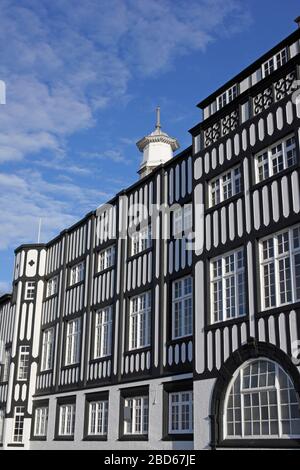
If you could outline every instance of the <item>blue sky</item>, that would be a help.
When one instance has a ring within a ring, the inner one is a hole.
[[[0,7],[0,79],[7,83],[7,104],[0,106],[0,294],[10,289],[15,249],[19,244],[37,242],[38,220],[42,217],[42,242],[48,240],[137,179],[137,171],[141,157],[135,145],[137,140],[154,128],[154,110],[158,103],[162,107],[162,129],[178,139],[182,150],[191,143],[188,129],[200,121],[201,116],[196,104],[296,28],[293,19],[300,14],[299,2],[295,0],[248,0],[22,0],[1,0]]]

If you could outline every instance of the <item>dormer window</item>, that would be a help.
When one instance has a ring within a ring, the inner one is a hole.
[[[264,63],[263,62],[262,68],[263,78],[267,77],[268,76],[275,70],[276,70],[283,65],[288,61],[288,51],[286,47],[269,59]]]
[[[217,109],[219,110],[232,101],[237,97],[238,93],[238,87],[236,83],[235,85],[234,85],[223,93],[217,98]]]
[[[83,281],[84,279],[84,262],[81,262],[71,268],[70,275],[70,286],[71,286]]]

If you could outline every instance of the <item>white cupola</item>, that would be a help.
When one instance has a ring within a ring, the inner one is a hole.
[[[140,151],[143,152],[143,158],[139,172],[141,178],[150,173],[155,167],[168,161],[173,157],[173,152],[179,148],[179,143],[176,139],[169,136],[161,130],[160,117],[160,107],[157,107],[156,112],[156,129],[149,135],[144,137],[137,142],[137,146]]]

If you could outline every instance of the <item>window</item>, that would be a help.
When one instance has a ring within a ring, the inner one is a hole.
[[[214,179],[210,181],[209,186],[209,206],[212,207],[228,199],[242,191],[242,184],[241,167],[235,167]]]
[[[262,65],[263,77],[265,77],[269,75],[275,70],[276,70],[286,63],[288,60],[288,52],[287,48],[284,48],[278,53],[269,59]]]
[[[217,98],[217,109],[219,110],[232,101],[237,97],[238,93],[238,86],[236,85],[234,85],[223,93]]]
[[[53,295],[57,294],[58,290],[58,277],[56,276],[48,280],[47,285],[47,297],[49,297]]]
[[[91,401],[89,404],[89,418],[88,431],[88,435],[93,436],[103,436],[107,435],[108,425],[108,400],[102,400],[100,401]]]
[[[32,300],[35,298],[35,294],[36,284],[34,281],[28,281],[27,283],[26,281],[25,294],[25,300]]]
[[[66,354],[65,365],[71,365],[79,362],[80,356],[80,352],[81,330],[81,323],[80,319],[76,319],[67,323],[67,327],[66,350]]]
[[[49,328],[51,329],[48,329],[43,332],[42,345],[42,355],[41,370],[43,371],[51,369],[53,365],[54,340],[54,328]]]
[[[129,435],[146,435],[148,432],[148,415],[149,411],[148,396],[141,396],[139,397],[126,398],[124,404],[124,434]]]
[[[18,443],[22,442],[23,438],[24,424],[24,409],[26,409],[22,406],[16,406],[14,410],[14,416],[13,437],[13,442]]]
[[[71,286],[83,281],[84,279],[84,263],[82,262],[72,267],[71,270],[70,284]]]
[[[188,336],[192,334],[193,319],[192,314],[192,277],[189,276],[182,279],[177,280],[173,282],[172,289],[172,339],[176,339],[182,337]]]
[[[151,292],[147,292],[132,298],[130,302],[129,336],[129,346],[130,350],[145,347],[150,346],[151,315]]]
[[[115,247],[113,246],[99,252],[98,257],[98,272],[100,272],[104,270],[113,266],[115,262]]]
[[[297,160],[296,143],[294,136],[290,136],[280,141],[256,155],[255,159],[256,165],[256,183],[263,181],[272,176],[277,174],[286,169],[296,164]]]
[[[4,431],[5,415],[5,411],[4,408],[0,408],[0,442],[2,445],[3,441]]]
[[[46,407],[39,407],[35,409],[35,413],[34,418],[35,419],[34,424],[34,436],[39,437],[46,437],[47,433],[48,415],[48,407],[44,406]]]
[[[112,331],[112,306],[100,310],[96,312],[95,319],[95,337],[94,354],[94,358],[100,358],[111,355]]]
[[[245,276],[244,253],[243,248],[221,256],[211,261],[211,299],[212,321],[214,323],[245,315]]]
[[[277,364],[264,358],[247,362],[234,376],[225,399],[225,411],[224,415],[225,425],[225,437],[230,438],[283,438],[300,437],[300,415],[299,400],[296,392],[291,380],[284,370]]]
[[[181,237],[183,233],[187,233],[188,231],[192,229],[192,204],[187,204],[182,207],[180,207],[173,211],[173,236],[176,237]]]
[[[298,225],[264,239],[260,243],[261,276],[262,294],[262,309],[267,309],[298,301],[300,300],[300,226]]]
[[[75,425],[75,420],[76,406],[73,402],[73,404],[64,404],[59,406],[59,427],[58,434],[61,436],[70,436],[70,437],[74,435]]]
[[[28,376],[29,364],[29,346],[21,346],[19,352],[19,357],[18,376],[18,380],[24,381],[27,380]]]
[[[150,225],[136,232],[132,235],[132,255],[135,255],[151,247],[152,246],[152,242],[151,225]]]
[[[9,348],[8,347],[5,351],[4,361],[3,368],[2,380],[3,382],[7,382],[9,378],[10,367],[11,361],[11,349]]]
[[[183,391],[181,392],[169,393],[169,434],[184,433],[193,433],[193,391]]]

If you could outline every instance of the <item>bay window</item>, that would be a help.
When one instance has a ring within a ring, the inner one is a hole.
[[[57,294],[58,290],[58,276],[56,276],[48,280],[47,285],[47,297],[49,297],[53,295]]]
[[[84,262],[81,262],[71,268],[70,275],[70,284],[71,286],[83,281],[84,279]]]
[[[297,160],[296,143],[295,137],[291,135],[258,153],[255,157],[256,183],[261,182],[272,176],[277,174],[290,167],[296,164]]]
[[[148,435],[148,423],[149,405],[149,401],[148,396],[138,396],[136,397],[131,397],[125,398],[124,403],[124,435]]]
[[[152,243],[152,235],[151,231],[152,231],[151,225],[149,225],[134,233],[131,240],[132,244],[132,255],[135,255],[144,251],[151,247]]]
[[[151,292],[147,292],[134,297],[130,301],[130,307],[129,330],[129,350],[136,349],[150,346],[151,320]]]
[[[100,400],[98,401],[93,401],[89,402],[88,406],[89,414],[88,421],[89,419],[88,430],[88,436],[103,436],[107,435],[108,427],[108,400]]]
[[[300,300],[300,224],[263,239],[260,242],[260,256],[261,274],[262,296],[262,310],[267,309],[295,302]]]
[[[41,370],[43,371],[51,369],[53,365],[54,340],[54,328],[49,328],[43,332],[42,339],[42,353]]]
[[[181,391],[179,392],[169,393],[169,434],[188,433],[193,433],[193,391]]]
[[[98,257],[98,272],[100,272],[111,267],[115,264],[115,248],[116,247],[112,246],[110,247],[105,249],[99,252]]]
[[[94,358],[100,358],[108,356],[111,354],[112,338],[112,307],[110,306],[105,308],[98,310],[95,315],[95,335],[94,354]]]
[[[37,437],[46,437],[47,433],[48,419],[48,409],[47,405],[42,407],[38,407],[35,409],[34,418],[34,436]]]
[[[59,405],[59,418],[58,435],[61,436],[65,436],[70,437],[74,436],[75,424],[75,419],[76,407],[75,403],[71,403],[69,404],[63,404]]]
[[[192,214],[192,204],[188,203],[190,204],[185,204],[184,206],[176,208],[173,212],[173,236],[176,237],[182,237],[183,233],[186,233],[192,229],[192,221],[193,223]]]
[[[209,206],[212,207],[230,198],[235,195],[239,194],[242,190],[242,181],[241,168],[238,166],[220,175],[209,182]]]
[[[65,365],[70,365],[78,363],[80,359],[80,354],[81,332],[81,319],[77,319],[67,322],[66,348]]]
[[[212,321],[214,323],[245,315],[246,311],[245,284],[245,274],[244,253],[244,249],[242,248],[213,259],[210,264],[211,288],[211,299]]]
[[[187,276],[187,277],[174,281],[172,285],[172,339],[175,339],[191,335],[193,327],[192,292],[192,276]]]

